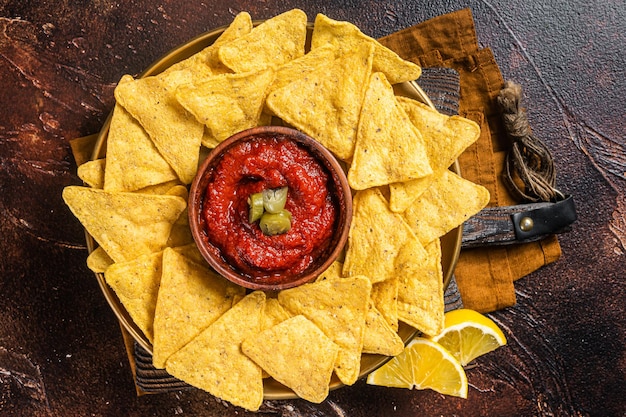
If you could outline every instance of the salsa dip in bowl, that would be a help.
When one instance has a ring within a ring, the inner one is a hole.
[[[313,280],[335,261],[345,246],[352,216],[352,198],[344,171],[332,154],[317,141],[297,130],[281,126],[261,126],[237,133],[219,144],[205,159],[191,185],[188,204],[191,231],[198,248],[209,264],[219,273],[236,284],[255,290],[280,290],[297,286]]]

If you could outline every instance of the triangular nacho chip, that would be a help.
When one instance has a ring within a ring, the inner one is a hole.
[[[376,308],[373,301],[370,300],[368,311],[366,318],[365,330],[364,335],[363,353],[379,354],[389,356],[395,356],[401,353],[404,348],[404,343],[397,333],[389,324],[383,315]]]
[[[164,368],[168,357],[181,348],[212,323],[225,312],[231,308],[233,296],[244,293],[243,288],[231,283],[206,267],[193,261],[171,248],[167,248],[163,255],[163,270],[156,308],[154,324],[153,365],[158,368]]]
[[[290,318],[291,316],[280,304],[276,298],[268,298],[266,301],[264,312],[262,320],[262,330],[268,329]]]
[[[293,9],[265,21],[258,26],[254,27],[250,33],[224,45],[219,48],[219,59],[236,73],[251,72],[258,71],[270,67],[277,67],[304,55],[306,34],[307,16],[302,10]]]
[[[104,273],[109,266],[111,266],[114,262],[102,247],[98,246],[88,255],[87,260],[87,265],[90,270],[95,273]]]
[[[379,190],[374,188],[358,192],[354,197],[353,214],[348,240],[348,247],[343,268],[343,276],[366,275],[374,284],[394,277],[397,272],[395,264],[395,259],[407,240],[416,238],[409,226],[400,214],[391,212],[386,201]]]
[[[278,295],[279,302],[293,315],[302,314],[316,325],[332,340],[340,347],[335,366],[335,372],[343,384],[351,385],[357,380],[360,369],[360,362],[366,318],[371,288],[371,283],[366,277],[358,276],[348,278],[324,280],[281,291]]]
[[[309,52],[297,59],[288,62],[277,69],[275,78],[270,86],[269,91],[273,91],[283,87],[292,82],[302,79],[319,67],[326,64],[339,56],[339,49],[333,45],[328,44]]]
[[[88,232],[115,262],[129,261],[140,256],[160,251],[165,247],[173,225],[186,207],[186,200],[176,196],[157,195],[134,193],[110,193],[106,191],[76,186],[68,186],[63,191],[63,199]]]
[[[359,28],[350,22],[333,20],[322,14],[317,14],[315,21],[311,44],[311,49],[313,50],[327,43],[332,43],[338,47],[343,51],[350,51],[358,47],[359,44],[368,43],[374,45],[374,51],[373,72],[382,72],[392,84],[408,81],[416,80],[421,74],[421,67],[409,61],[404,60],[394,52],[382,45],[374,39],[362,33]]]
[[[103,159],[91,160],[86,162],[77,167],[77,173],[78,176],[84,183],[93,188],[102,189],[104,186],[106,159],[102,158]]]
[[[353,159],[348,172],[348,179],[351,187],[357,190],[425,177],[432,173],[422,136],[412,124],[404,111],[397,101],[392,88],[382,73],[373,73],[364,100],[359,123]]]
[[[449,116],[443,114],[425,104],[406,97],[397,97],[398,101],[402,106],[412,123],[422,135],[431,167],[436,174],[416,180],[390,184],[390,206],[393,211],[402,212],[425,191],[438,174],[449,168],[465,149],[477,140],[480,134],[480,127],[473,121],[457,115]]]
[[[443,275],[441,267],[441,250],[440,241],[436,240],[426,246],[427,257],[421,261],[413,255],[410,246],[401,256],[400,261],[406,263],[405,272],[399,279],[398,302],[398,316],[400,320],[428,335],[437,335],[443,330],[444,314]]]
[[[449,232],[477,213],[489,203],[490,195],[486,188],[463,178],[448,170],[444,170],[418,199],[402,214],[423,245],[427,244]]]
[[[163,252],[158,252],[150,255],[145,255],[127,262],[116,263],[107,268],[105,275],[106,282],[114,291],[134,322],[144,334],[148,340],[152,343],[154,339],[154,330],[153,326],[162,269]]]
[[[371,68],[372,47],[366,44],[333,60],[326,61],[306,76],[269,93],[266,105],[277,116],[320,142],[340,159],[347,160],[352,156],[361,106]]]
[[[196,85],[180,87],[176,93],[176,97],[183,107],[196,117],[197,121],[208,127],[213,139],[218,143],[238,132],[258,125],[260,116],[264,106],[267,88],[274,78],[273,70],[266,69],[258,72],[218,75]],[[209,141],[206,137],[202,141]]]
[[[398,295],[398,287],[399,285],[397,276],[394,276],[384,281],[378,282],[373,285],[371,297],[375,307],[382,315],[393,330],[397,332],[399,328],[398,319],[397,303]]]
[[[241,351],[241,343],[259,332],[265,297],[264,292],[256,291],[246,296],[190,342],[167,360],[166,369],[168,373],[237,406],[253,411],[257,411],[263,400],[263,385],[261,368]]]
[[[314,403],[320,403],[327,397],[329,390],[329,384],[339,347],[330,339],[314,324],[302,315],[298,315],[245,340],[242,345],[243,352],[252,359],[273,377],[277,381],[292,389],[299,397]]]
[[[106,170],[104,176],[104,190],[109,191],[134,191],[149,186],[166,182],[177,179],[177,175],[171,167],[159,152],[150,138],[138,121],[131,116],[124,108],[117,104],[114,109],[107,138]]]
[[[134,80],[131,76],[125,75],[121,79],[114,92],[116,100],[138,121],[148,134],[163,157],[175,171],[182,182],[188,184],[192,182],[198,167],[199,151],[204,128],[195,118],[180,105],[168,88],[158,77],[153,76]]]
[[[231,23],[212,44],[206,47],[198,52],[166,69],[162,74],[166,76],[171,72],[183,70],[190,70],[190,82],[231,71],[225,67],[219,59],[218,52],[220,47],[225,44],[241,37],[249,33],[252,29],[252,21],[249,12],[239,12]]]

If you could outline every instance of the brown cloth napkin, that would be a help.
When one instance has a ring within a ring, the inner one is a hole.
[[[502,124],[496,98],[504,84],[503,78],[490,48],[479,49],[472,13],[469,9],[463,9],[427,21],[380,39],[381,43],[393,50],[405,59],[412,61],[426,68],[435,66],[453,68],[460,74],[460,93],[459,114],[477,122],[481,128],[481,134],[477,142],[465,151],[459,159],[462,176],[486,187],[491,193],[490,206],[506,206],[520,204],[508,191],[501,178],[505,157],[510,145]],[[483,312],[495,311],[515,304],[514,281],[558,259],[562,251],[555,235],[540,241],[507,246],[474,248],[462,251],[454,273],[465,307]]]

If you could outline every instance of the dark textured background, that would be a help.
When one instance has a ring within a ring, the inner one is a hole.
[[[259,415],[363,416],[482,415],[507,416],[626,416],[625,294],[626,206],[626,154],[624,98],[626,94],[626,4],[622,1],[428,1],[223,1],[176,0],[0,1],[0,416],[233,416],[252,415],[196,390],[136,397],[118,324],[84,262],[86,254],[82,229],[62,203],[61,188],[78,180],[68,140],[97,132],[113,104],[112,88],[123,73],[137,74],[159,56],[197,34],[229,23],[238,11],[248,10],[255,19],[268,18],[293,7],[303,8],[311,18],[318,12],[357,24],[366,33],[378,38],[438,15],[469,6],[474,14],[480,45],[492,47],[505,78],[520,82],[525,89],[526,105],[534,132],[548,144],[556,159],[559,188],[575,196],[579,219],[571,233],[561,236],[563,258],[516,283],[517,306],[490,314],[504,329],[510,345],[478,360],[476,366],[468,371],[470,390],[468,400],[445,397],[429,391],[407,391],[367,386],[362,382],[332,393],[324,404],[314,406],[302,401],[268,402]]]

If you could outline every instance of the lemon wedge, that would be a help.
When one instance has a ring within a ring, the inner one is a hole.
[[[425,338],[418,337],[409,342],[402,353],[395,357],[379,368],[368,375],[367,384],[374,385],[413,389],[431,389],[440,393],[463,398],[467,398],[468,384],[465,372],[461,365],[447,350],[437,343]]]
[[[467,309],[457,309],[446,313],[444,317],[444,330],[439,334],[429,338],[433,341],[437,342],[446,349],[464,366],[474,359],[507,343],[505,336],[498,326],[489,318],[473,310]]]

